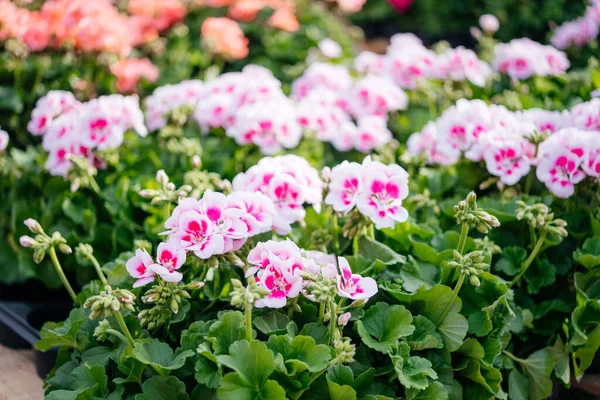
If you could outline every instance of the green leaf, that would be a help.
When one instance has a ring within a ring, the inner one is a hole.
[[[77,333],[82,324],[87,320],[87,314],[82,308],[77,308],[72,310],[66,321],[58,323],[52,322],[45,323],[40,333],[41,340],[34,345],[35,349],[42,351],[46,351],[54,347],[65,346],[78,348]]]
[[[354,383],[354,375],[351,369],[347,366],[338,364],[329,369],[326,375],[327,384],[329,389],[329,393],[331,400],[357,400],[357,395],[356,391],[352,386]]]
[[[503,248],[501,257],[494,266],[494,270],[502,272],[509,276],[515,276],[521,269],[523,264],[527,257],[527,252],[524,248],[515,246],[511,246]]]
[[[413,333],[415,329],[411,324],[413,319],[411,313],[403,306],[396,305],[390,306],[386,303],[380,302],[369,308],[362,319],[356,322],[358,332],[366,346],[386,354],[389,346],[397,341],[400,337],[404,337]]]
[[[151,339],[153,340],[142,342],[136,342],[133,351],[133,356],[143,364],[152,366],[161,376],[168,376],[171,371],[181,368],[185,363],[186,358],[193,356],[195,353],[191,350],[186,350],[175,356],[173,349],[168,344],[156,339]]]
[[[544,259],[539,262],[533,262],[524,275],[524,279],[528,282],[527,290],[529,294],[537,294],[541,288],[548,286],[555,282],[556,278],[556,267],[546,259]]]
[[[205,385],[209,388],[214,389],[218,387],[220,380],[221,374],[221,370],[219,366],[210,360],[203,356],[199,356],[195,364],[194,368],[196,372],[195,377],[198,383]]]
[[[402,268],[400,272],[400,276],[403,282],[403,287],[409,292],[415,292],[419,287],[424,286],[428,289],[441,282],[441,270],[439,266],[429,263],[416,260],[411,256],[406,264]]]
[[[217,359],[219,363],[235,371],[226,375],[221,379],[217,393],[219,399],[285,399],[285,390],[276,382],[268,379],[275,369],[275,360],[273,352],[267,348],[265,343],[257,341],[253,341],[249,344],[245,339],[232,344],[229,349],[229,355],[218,355]]]
[[[579,263],[589,269],[591,269],[599,265],[600,265],[600,235],[598,235],[590,238],[586,239],[581,248],[576,250],[573,255],[573,258]]]
[[[521,359],[517,362],[521,365],[523,372],[527,377],[529,381],[529,399],[534,400],[540,400],[545,399],[551,394],[552,388],[552,381],[550,377],[554,367],[552,355],[547,349],[541,349],[531,354],[526,360]]]
[[[490,317],[488,313],[484,311],[480,311],[472,314],[468,317],[468,323],[469,327],[468,329],[468,333],[473,334],[480,337],[485,336],[491,331],[492,327],[492,322]]]
[[[282,336],[271,336],[267,344],[268,348],[276,354],[281,354],[284,360],[289,375],[293,375],[300,372],[307,371],[315,373],[326,369],[331,359],[331,355],[329,347],[325,345],[316,345],[315,340],[309,336],[297,336],[292,339],[288,335]]]
[[[215,322],[210,328],[208,338],[213,345],[214,354],[227,354],[231,345],[236,342],[245,338],[245,319],[243,314],[238,311],[230,311],[224,313],[219,316],[219,321]]]
[[[410,309],[411,312],[416,315],[423,315],[435,323],[441,317],[446,305],[452,298],[452,289],[444,285],[437,285],[429,289],[422,287],[412,294],[402,293],[396,290],[390,289],[388,285],[382,285],[382,289]],[[458,312],[461,310],[462,304],[461,300],[458,296],[454,301],[444,319],[438,323],[437,328],[444,342],[444,346],[451,352],[457,350],[462,344],[464,338],[468,330],[468,323],[466,318]]]
[[[196,350],[199,344],[203,342],[205,338],[208,334],[210,323],[203,321],[195,321],[185,330],[181,334],[181,338],[180,342],[182,350]]]
[[[575,272],[574,279],[574,284],[577,294],[577,301],[579,305],[584,305],[588,299],[595,299],[600,298],[600,269],[594,269],[585,273]]]
[[[94,393],[101,395],[101,396],[105,397],[109,394],[108,385],[108,379],[103,366],[91,366],[89,363],[85,363],[74,369],[70,376],[71,388],[77,390],[84,390],[92,387]]]
[[[110,359],[118,357],[119,349],[111,348],[104,346],[96,346],[98,347],[93,347],[87,350],[82,353],[81,358],[83,362],[87,362],[91,365],[98,365],[103,367],[107,367]]]
[[[569,352],[565,346],[560,336],[558,336],[554,346],[547,348],[552,355],[554,363],[554,370],[556,377],[562,381],[566,385],[570,385],[570,371]]]
[[[485,357],[485,351],[482,345],[475,339],[471,338],[465,340],[461,347],[457,351],[457,353],[471,358],[480,361]]]
[[[299,333],[299,335],[309,336],[314,339],[316,344],[329,344],[329,332],[327,327],[321,324],[314,322],[310,322],[312,323],[305,324],[302,329]]]
[[[94,393],[94,388],[88,388],[86,389],[78,390],[74,391],[68,390],[56,390],[51,392],[45,396],[45,400],[92,400]]]
[[[444,387],[440,382],[432,382],[425,390],[411,389],[406,389],[406,396],[407,400],[447,400],[449,397],[448,393]]]
[[[142,394],[138,394],[135,398],[135,400],[189,400],[189,396],[186,392],[186,385],[174,376],[166,377],[158,376],[154,376],[144,382],[142,386]]]
[[[404,342],[400,342],[399,344],[391,346],[389,354],[400,382],[407,389],[413,388],[421,390],[426,389],[429,385],[429,378],[434,380],[438,378],[436,371],[432,369],[432,365],[429,360],[416,356],[410,356],[410,348],[408,344]]]
[[[426,349],[443,348],[443,340],[439,333],[436,331],[436,327],[434,323],[423,315],[417,315],[413,320],[412,324],[415,326],[415,331],[405,339],[413,351],[414,350],[418,351]]]
[[[274,311],[266,315],[258,317],[254,319],[253,324],[259,331],[267,335],[280,334],[285,334],[287,326],[290,320],[286,315],[276,311]]]
[[[597,352],[600,347],[600,325],[598,325],[592,332],[588,334],[586,344],[574,352],[574,356],[576,361],[574,364],[574,371],[577,381],[581,380],[585,371],[592,363]]]
[[[508,395],[510,400],[527,400],[530,383],[528,378],[523,374],[516,369],[513,369],[510,374],[508,383],[509,387]]]

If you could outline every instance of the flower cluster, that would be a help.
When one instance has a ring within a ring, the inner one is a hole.
[[[323,63],[314,63],[292,84],[292,96],[299,101],[297,106],[298,122],[302,128],[314,132],[319,140],[331,142],[338,151],[347,151],[354,148],[362,152],[367,153],[388,143],[392,138],[392,134],[387,128],[387,117],[390,112],[406,109],[409,100],[406,94],[387,77],[370,75],[353,82],[348,70],[342,66]]]
[[[204,96],[204,85],[202,81],[198,80],[187,80],[173,85],[166,85],[158,87],[153,93],[144,100],[145,107],[146,125],[150,131],[158,130],[167,124],[166,116],[173,110],[182,106],[188,106],[193,109],[196,105],[199,99]]]
[[[134,91],[138,83],[142,78],[150,82],[154,82],[158,79],[159,71],[157,67],[147,58],[142,59],[132,58],[123,59],[110,65],[110,72],[117,77],[116,86],[117,90],[121,93],[128,93]]]
[[[454,81],[463,81],[467,80],[478,86],[484,86],[486,78],[490,75],[491,70],[487,63],[478,59],[477,55],[471,50],[460,47],[454,49],[450,48],[441,54],[437,54],[423,45],[422,41],[412,34],[396,34],[391,39],[386,55],[379,55],[369,52],[363,52],[355,59],[354,66],[359,73],[370,73],[390,77],[399,87],[407,89],[416,89],[419,81],[425,79],[446,79]]]
[[[398,222],[405,222],[408,217],[408,211],[402,206],[402,202],[408,195],[408,173],[401,167],[395,164],[386,165],[366,157],[361,164],[345,161],[332,169],[325,203],[331,205],[335,211],[347,213],[356,208],[363,215],[371,219],[378,229],[392,227]]]
[[[155,275],[159,275],[164,281],[171,282],[179,282],[182,278],[182,274],[176,271],[186,262],[186,250],[177,247],[172,243],[161,243],[158,247],[157,252],[156,263],[145,249],[138,249],[133,257],[127,261],[126,268],[130,275],[137,280],[132,287],[138,287],[143,286],[154,281]]]
[[[158,34],[183,18],[188,11],[183,3],[178,0],[132,0],[128,2],[128,15],[120,13],[118,9],[111,1],[103,0],[91,2],[84,0],[51,0],[43,2],[39,12],[18,7],[9,0],[0,0],[1,13],[0,18],[0,40],[15,38],[24,43],[31,51],[42,51],[49,47],[56,48],[71,46],[78,50],[86,52],[110,52],[125,56],[129,55],[133,48],[156,38]]]
[[[248,46],[248,40],[237,22],[228,18],[221,18],[209,17],[203,23],[201,29],[202,44],[210,53],[220,55],[228,59],[241,59],[246,57],[249,51]]]
[[[270,231],[276,217],[276,212],[273,203],[268,197],[258,193],[240,191],[227,196],[220,193],[207,191],[201,199],[187,198],[181,200],[165,224],[168,243],[178,250],[192,251],[199,259],[207,259],[215,255],[219,255],[240,249],[249,237]]]
[[[552,111],[533,109],[513,113],[501,106],[486,104],[480,100],[469,101],[461,99],[452,107],[445,111],[437,121],[428,123],[421,132],[413,134],[408,140],[407,149],[410,154],[416,155],[425,154],[428,164],[449,165],[457,163],[462,155],[474,162],[484,161],[489,173],[498,177],[505,185],[515,185],[536,165],[538,179],[546,184],[549,190],[559,197],[568,197],[573,194],[574,185],[589,176],[598,178],[598,145],[600,138],[597,131],[600,127],[600,99],[577,105],[569,111]],[[539,149],[536,155],[536,144],[540,143]]]
[[[320,207],[322,199],[322,182],[317,171],[304,158],[293,155],[285,155],[276,157],[265,157],[245,172],[237,175],[233,181],[234,195],[247,191],[262,194],[273,202],[276,211],[272,222],[273,230],[280,234],[288,234],[291,230],[291,224],[303,220],[305,216],[304,204],[307,203],[316,208]]]
[[[551,46],[546,46],[527,38],[522,38],[518,39],[514,39],[508,43],[497,44],[494,49],[494,59],[492,65],[495,70],[506,74],[511,78],[520,80],[529,78],[533,76],[554,76],[564,74],[569,67],[570,63],[565,53]]]
[[[367,300],[378,292],[377,285],[373,278],[363,277],[357,274],[353,274],[346,259],[342,257],[338,257],[336,266],[335,257],[332,263],[322,264],[317,260],[311,258],[294,243],[288,240],[279,242],[273,241],[261,242],[248,254],[248,261],[252,266],[246,272],[246,277],[254,276],[258,285],[269,292],[266,296],[256,301],[255,306],[259,308],[267,307],[272,308],[281,308],[286,306],[287,300],[298,297],[300,293],[311,300],[317,300],[315,294],[311,293],[310,284],[314,280],[333,280],[336,285],[338,296],[355,300]]]
[[[148,133],[143,123],[143,116],[136,97],[117,95],[102,96],[85,103],[78,102],[71,93],[60,91],[50,91],[47,95],[38,100],[35,108],[32,112],[32,118],[28,125],[28,129],[32,134],[43,136],[42,147],[49,152],[46,167],[51,174],[65,176],[72,164],[68,156],[77,156],[88,158],[91,165],[98,167],[103,166],[103,162],[95,150],[114,149],[122,145],[124,134],[127,130],[134,129],[140,136],[144,136]]]
[[[566,49],[572,46],[578,47],[582,47],[598,37],[600,26],[600,3],[596,1],[589,5],[586,9],[584,16],[568,22],[565,22],[554,31],[551,40],[552,45],[560,49]]]
[[[288,0],[208,0],[200,2],[204,5],[211,7],[218,8],[227,6],[227,16],[232,19],[246,23],[254,21],[263,8],[268,8],[274,11],[266,24],[272,27],[290,32],[296,32],[299,28],[299,23],[295,15],[296,11],[296,2]]]

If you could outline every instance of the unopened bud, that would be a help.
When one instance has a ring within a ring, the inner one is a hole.
[[[38,243],[36,240],[28,236],[25,235],[20,237],[19,241],[22,247],[33,247],[37,245]]]
[[[43,230],[39,222],[31,218],[29,218],[24,221],[24,223],[31,232],[36,234],[43,233]]]
[[[156,177],[156,181],[163,186],[165,186],[169,181],[169,179],[167,175],[164,170],[160,169],[162,170],[157,171]]]
[[[192,165],[193,167],[198,169],[201,168],[202,164],[200,156],[196,155],[194,155],[191,160],[192,161]]]
[[[480,281],[478,277],[476,275],[472,274],[469,276],[470,281],[473,286],[478,287],[480,286]]]
[[[72,250],[70,246],[66,245],[68,244],[60,243],[58,247],[59,251],[60,251],[65,254],[72,254]]]
[[[186,285],[186,289],[192,290],[196,290],[201,288],[205,285],[204,282],[198,281],[192,281]]]
[[[349,320],[351,316],[351,313],[349,312],[343,314],[338,317],[338,325],[343,327],[344,326],[346,325]]]

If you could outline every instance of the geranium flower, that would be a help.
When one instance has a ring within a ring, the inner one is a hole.
[[[347,212],[353,208],[356,204],[357,198],[363,189],[364,169],[362,165],[352,162],[345,161],[331,169],[331,180],[329,184],[329,191],[325,199],[325,203],[331,205],[335,211],[342,212]]]
[[[183,275],[176,271],[185,263],[186,257],[185,250],[179,248],[172,243],[162,243],[158,245],[157,256],[157,262],[153,264],[149,267],[151,271],[160,276],[164,280],[168,282],[178,282],[182,280]]]
[[[151,267],[154,263],[151,256],[149,255],[145,249],[137,249],[135,255],[135,256],[128,260],[126,264],[126,268],[130,275],[137,280],[132,287],[138,287],[143,286],[153,281],[155,274]]]
[[[367,277],[363,277],[357,274],[353,274],[349,265],[346,259],[342,257],[338,257],[338,265],[342,273],[337,276],[338,295],[342,297],[354,300],[367,300],[376,294],[378,291],[377,283],[373,278]]]

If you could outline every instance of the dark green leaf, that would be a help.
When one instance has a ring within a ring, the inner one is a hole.
[[[403,306],[396,305],[390,306],[386,303],[380,302],[369,308],[362,319],[356,322],[357,329],[359,334],[366,345],[371,348],[384,353],[388,352],[388,347],[396,342],[401,337],[407,336],[414,333],[415,327],[411,325],[412,321],[412,314]]]

